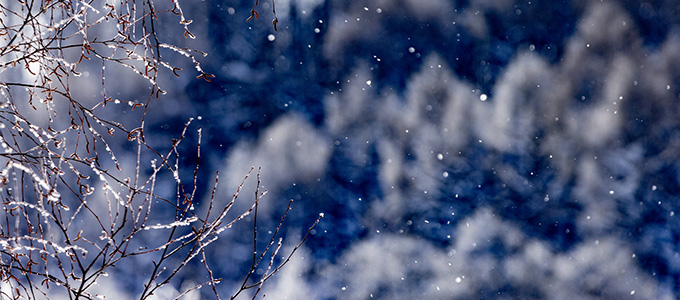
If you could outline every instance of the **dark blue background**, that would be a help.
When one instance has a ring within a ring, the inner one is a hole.
[[[301,13],[304,2],[290,1],[287,15],[280,15],[279,32],[272,31],[270,9],[263,2],[257,9],[261,18],[245,22],[252,4],[247,1],[207,1],[196,4],[208,7],[204,20],[198,15],[196,26],[207,26],[200,37],[209,56],[201,61],[205,70],[217,76],[210,82],[191,80],[184,89],[193,109],[186,115],[158,116],[150,127],[159,135],[178,135],[183,127],[162,124],[183,124],[188,117],[202,116],[204,154],[210,163],[201,165],[202,178],[209,178],[217,170],[239,177],[248,171],[229,161],[240,142],[256,156],[264,135],[286,117],[293,116],[326,140],[327,156],[313,179],[297,177],[294,163],[287,179],[272,173],[268,198],[274,203],[261,219],[261,227],[275,227],[288,199],[295,199],[283,236],[301,235],[321,211],[325,217],[305,244],[307,269],[299,272],[312,298],[353,299],[370,297],[352,286],[352,277],[362,278],[376,298],[408,297],[422,293],[442,276],[428,271],[401,282],[381,282],[352,274],[351,259],[359,245],[384,238],[386,245],[404,242],[389,235],[415,239],[428,251],[452,252],[466,242],[457,237],[460,227],[488,211],[510,234],[523,233],[519,247],[499,237],[472,253],[472,257],[490,257],[499,267],[519,256],[531,243],[540,243],[549,252],[548,275],[533,286],[510,278],[496,268],[496,278],[466,276],[480,283],[461,290],[449,289],[440,299],[476,299],[506,296],[524,299],[638,297],[675,297],[680,290],[679,225],[677,218],[680,192],[678,95],[680,83],[677,58],[680,5],[667,1],[513,1],[493,5],[480,1],[435,1],[451,11],[419,9],[418,1],[384,1],[382,8],[370,1],[323,1]],[[447,104],[453,101],[446,82],[415,83],[415,78],[428,71],[428,57],[435,57],[452,78],[469,88],[470,97],[455,100],[467,107],[465,127],[449,129],[463,132],[460,146],[445,148],[447,135],[433,136],[432,157],[444,152],[446,159],[435,160],[437,173],[430,173],[420,148],[431,147],[423,141],[394,131],[401,124],[414,124],[391,112],[387,104],[419,109],[412,95],[419,87],[429,93],[415,93],[421,104],[435,107],[415,121],[441,131]],[[527,55],[544,63],[547,84],[556,91],[528,93],[534,79],[506,79],[522,99],[511,103],[512,116],[528,111],[534,117],[526,128],[511,122],[506,129],[529,141],[506,149],[485,140],[494,133],[475,124],[494,123],[493,109],[501,106],[501,81],[511,65]],[[386,164],[384,141],[398,144],[403,166],[396,189],[402,202],[397,214],[387,219],[375,212],[388,195],[380,166]],[[219,275],[232,282],[240,279],[248,262],[248,235],[224,237],[225,255],[234,259],[219,267]],[[591,112],[602,108],[607,89],[619,83],[628,87],[618,107],[619,123],[597,123]],[[560,295],[548,286],[563,279],[559,260],[568,256],[578,260],[583,253],[593,253],[603,264],[577,265],[573,282]],[[329,97],[343,105],[358,97],[363,111],[350,125],[337,126],[329,115]],[[588,247],[608,240],[631,258],[625,266]],[[653,291],[646,293],[628,282],[604,270],[606,266],[628,268],[626,273],[645,278],[636,283]],[[588,122],[611,129],[605,141],[587,142],[589,129],[572,129]],[[630,81],[615,82],[611,71],[620,62],[613,60],[618,55],[630,60]],[[583,225],[590,208],[610,217],[599,226]],[[353,80],[363,69],[371,79],[370,88],[359,93]],[[360,18],[365,30],[349,30],[341,20]],[[621,17],[628,23],[624,34],[609,33]],[[553,119],[546,107],[553,105],[561,120],[548,124],[540,118]],[[273,283],[267,298],[279,299],[284,290]],[[269,155],[254,160],[267,175]],[[604,281],[589,290],[588,275]],[[206,198],[213,182],[205,180],[201,194]],[[194,161],[187,154],[186,173],[193,172]],[[590,162],[596,166],[597,176],[586,176]],[[468,262],[471,270],[488,268],[461,257]],[[607,10],[610,22],[592,14]],[[422,193],[418,182],[436,189]],[[378,247],[374,251],[390,256],[391,250]],[[476,23],[485,25],[481,34],[472,29]],[[409,267],[414,258],[405,256],[402,264]],[[187,142],[186,152],[191,153],[195,142]],[[489,96],[487,102],[478,100],[481,92]],[[672,62],[664,69],[655,62]],[[374,268],[391,268],[377,261]],[[400,293],[402,283],[411,293]],[[396,102],[380,101],[393,96]],[[527,264],[525,273],[535,272]]]

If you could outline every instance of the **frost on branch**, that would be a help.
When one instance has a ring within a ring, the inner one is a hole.
[[[0,6],[0,196],[3,205],[0,209],[0,299],[40,299],[49,298],[92,299],[103,295],[91,292],[98,279],[111,273],[131,273],[124,267],[134,260],[135,267],[150,270],[138,287],[140,299],[147,299],[165,285],[181,286],[180,273],[199,256],[210,281],[185,289],[185,293],[209,284],[219,299],[216,287],[219,282],[206,259],[212,243],[235,223],[257,215],[257,204],[265,193],[258,190],[250,208],[240,212],[231,211],[239,193],[225,203],[213,193],[208,200],[198,201],[199,189],[205,178],[198,179],[201,131],[186,123],[180,137],[161,145],[150,145],[144,137],[146,115],[154,113],[149,104],[165,92],[158,83],[161,72],[177,75],[181,69],[162,55],[179,56],[195,66],[199,78],[209,81],[215,76],[203,71],[198,59],[207,55],[200,51],[164,42],[157,33],[161,20],[179,18],[180,34],[191,39],[196,37],[188,30],[192,20],[186,18],[178,0],[157,5],[153,0],[138,1],[128,0],[46,0],[42,1],[5,1]],[[120,95],[120,70],[148,87],[138,99],[119,99],[109,95]],[[185,154],[178,148],[188,134],[198,134],[196,166],[188,172],[180,167]],[[269,253],[267,275],[258,281],[259,286],[281,267],[272,265],[278,252],[267,249],[260,254]],[[236,293],[253,286],[244,285]],[[164,145],[167,151],[156,150]],[[183,177],[192,171],[193,177]]]

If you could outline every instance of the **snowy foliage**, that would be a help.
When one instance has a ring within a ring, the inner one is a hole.
[[[107,168],[94,168],[84,190],[88,202],[109,203],[90,208],[108,223],[129,203],[103,170],[136,170],[136,151],[120,146],[142,133],[124,123],[136,119],[127,104],[145,103],[149,85],[160,87],[169,94],[162,102],[148,102],[143,132],[146,143],[158,145],[158,153],[170,153],[167,169],[159,156],[143,155],[141,175],[154,177],[158,198],[173,199],[179,184],[191,183],[196,215],[204,216],[212,203],[246,213],[254,209],[252,202],[229,202],[250,166],[262,166],[261,185],[254,179],[245,183],[242,190],[268,189],[257,218],[263,237],[256,247],[297,253],[264,290],[268,298],[287,299],[675,299],[680,291],[680,206],[676,199],[680,192],[680,108],[680,18],[676,1],[504,1],[394,0],[359,1],[277,0],[275,17],[271,1],[259,1],[258,19],[246,22],[254,3],[208,0],[182,8],[183,18],[160,19],[157,24],[191,29],[192,45],[207,54],[179,47],[185,36],[159,32],[167,44],[158,44],[170,67],[160,64],[156,77],[116,76],[145,67],[137,62],[106,67],[106,91],[122,91],[91,114],[93,131],[54,126],[55,131],[40,131],[55,102],[26,115],[4,120],[2,157],[8,160],[12,152],[10,127],[35,140],[57,141],[81,130],[103,150],[100,160]],[[220,239],[205,239],[221,250],[193,257],[187,268],[204,271],[201,260],[214,262],[211,275],[222,280],[215,290],[231,292],[244,285],[242,274],[265,275],[287,257],[283,256],[252,269],[252,225],[241,221],[229,229],[215,223]],[[26,170],[8,163],[0,175],[12,181],[18,171],[31,180],[31,189],[45,196],[42,205],[12,200],[6,204],[43,219],[65,194],[59,182],[34,168]],[[166,242],[146,233],[178,229],[190,240],[194,224],[202,222],[187,216],[173,220],[152,216],[139,233],[162,248]],[[92,252],[91,246],[70,246],[43,238],[13,239],[3,241],[22,251],[53,245],[50,254]],[[67,56],[62,63],[83,74],[72,94],[97,104],[101,99],[91,84],[98,69],[75,64]],[[155,294],[159,298],[177,297],[190,286],[209,281],[208,275],[182,274]],[[124,277],[109,276],[99,281],[103,288],[130,287],[144,275]],[[97,123],[96,116],[114,116],[127,126],[108,138],[109,123]],[[116,240],[95,225],[88,232],[103,244]],[[320,212],[326,216],[300,248],[296,247]],[[80,165],[65,164],[66,176],[86,176]],[[210,297],[213,287],[205,286],[185,298]],[[116,267],[123,270],[149,261],[140,258]],[[174,79],[174,72],[192,72],[209,82],[185,76]],[[35,81],[33,64],[18,75]],[[169,137],[183,136],[182,143],[164,147]],[[191,117],[202,130],[187,130],[186,123]],[[289,226],[274,231],[285,212]],[[126,108],[114,111],[111,107],[117,97]],[[42,155],[63,155],[50,145]],[[223,179],[213,191],[216,170]],[[289,238],[279,245],[275,234]],[[268,21],[277,17],[277,32]],[[254,221],[254,215],[245,213],[244,221]],[[131,47],[130,57],[142,55]],[[8,87],[0,87],[7,101]],[[155,158],[155,168],[145,166]],[[79,208],[70,204],[70,215]]]
[[[293,1],[273,40],[264,39],[272,29],[254,24],[247,30],[213,36],[216,43],[225,46],[221,71],[225,79],[211,91],[192,86],[187,90],[193,99],[210,98],[205,108],[242,108],[252,113],[247,116],[234,112],[206,113],[205,118],[220,123],[210,129],[220,145],[218,158],[230,168],[255,162],[273,167],[265,182],[272,197],[303,202],[297,220],[323,210],[328,216],[307,245],[307,252],[269,293],[295,298],[303,291],[311,298],[326,299],[500,298],[517,299],[673,298],[679,290],[677,202],[673,198],[678,192],[677,100],[680,92],[678,17],[673,1],[649,3],[586,1],[528,2],[516,1],[326,1],[311,9],[308,2]],[[238,22],[214,17],[208,20],[232,29]],[[243,42],[255,46],[254,53],[242,53],[235,47]],[[219,136],[218,132],[241,130],[241,138]],[[294,143],[304,139],[299,150]]]

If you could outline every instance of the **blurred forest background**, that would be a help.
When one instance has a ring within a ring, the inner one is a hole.
[[[215,171],[222,172],[218,195],[230,197],[251,166],[262,166],[262,183],[269,192],[260,205],[259,227],[274,230],[290,198],[294,200],[284,233],[289,243],[281,251],[289,251],[321,212],[325,217],[290,263],[263,288],[269,299],[676,299],[680,291],[680,191],[680,4],[671,0],[647,1],[379,0],[369,1],[277,0],[278,31],[273,31],[271,1],[259,1],[259,18],[246,23],[253,1],[206,0],[183,2],[195,40],[185,39],[176,19],[161,19],[156,29],[162,40],[207,52],[208,57],[196,57],[205,71],[216,76],[209,82],[194,78],[192,63],[169,50],[164,57],[183,67],[179,79],[169,72],[158,79],[169,94],[153,102],[146,123],[147,142],[168,146],[169,137],[179,137],[189,117],[203,128],[198,198],[209,198]],[[215,242],[221,250],[211,259],[217,267],[215,276],[226,280],[217,287],[228,292],[236,289],[250,265],[252,247],[250,225],[242,223]],[[106,85],[118,98],[143,101],[148,94],[147,84],[128,71]],[[121,265],[102,287],[135,293],[135,274]],[[183,164],[186,179],[194,173],[197,131],[188,129]],[[182,280],[203,283],[208,276],[198,271]],[[90,77],[96,87],[101,80],[92,69]],[[255,183],[250,181],[243,193],[251,193]]]

